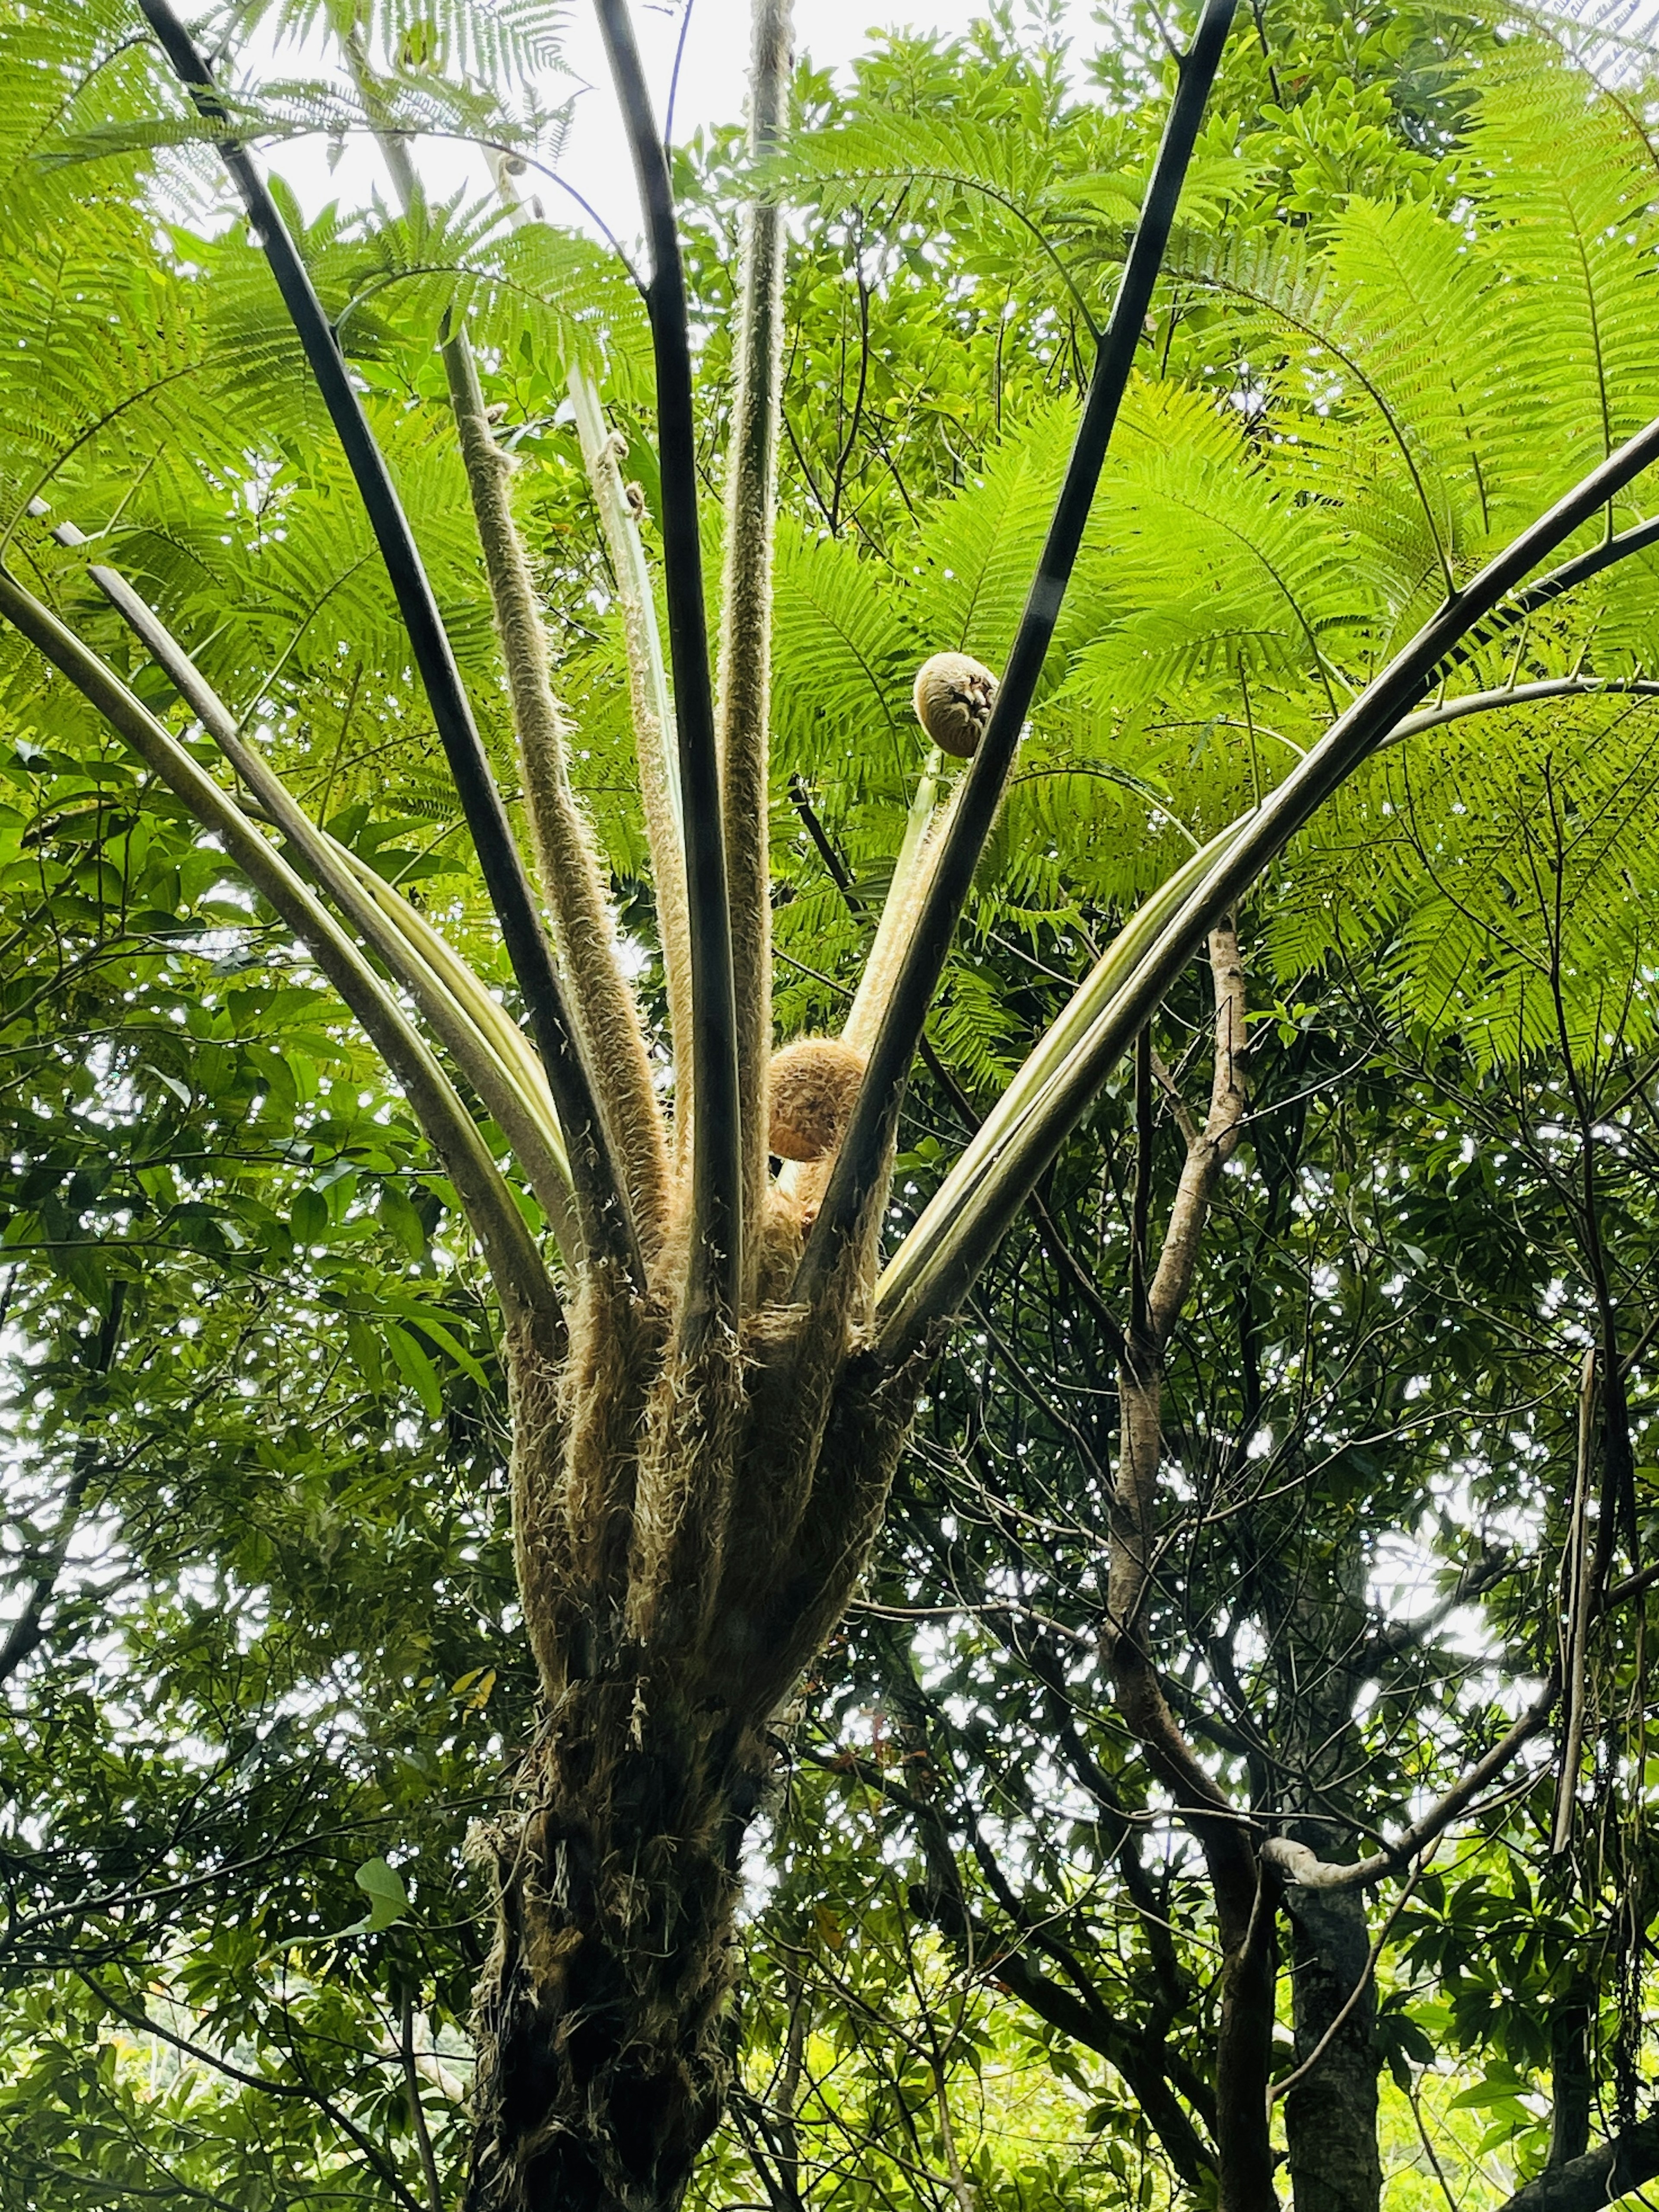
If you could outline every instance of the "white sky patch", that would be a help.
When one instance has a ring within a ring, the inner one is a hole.
[[[659,118],[664,118],[678,53],[680,64],[673,107],[672,141],[683,145],[698,131],[742,118],[750,40],[750,0],[691,0],[689,23],[679,7],[636,4],[632,10],[635,33]],[[575,100],[571,125],[557,163],[558,173],[624,243],[637,238],[639,227],[632,168],[611,92],[594,12],[580,5],[569,14],[564,73],[550,72],[537,91],[550,109]],[[961,37],[988,14],[985,0],[912,0],[849,8],[830,0],[796,0],[796,52],[847,83],[854,58],[869,51],[881,30],[903,29]],[[308,219],[334,199],[349,209],[390,192],[378,151],[366,137],[347,143],[331,168],[329,143],[320,136],[274,148],[270,165],[294,190]],[[416,159],[429,197],[482,197],[494,187],[483,155],[453,143],[422,141]],[[245,55],[245,74],[253,79],[319,73],[326,63],[319,43],[250,46]],[[1056,0],[1051,36],[1069,40],[1075,76],[1104,40],[1092,0]],[[540,196],[548,221],[594,231],[575,199],[531,174],[519,180],[526,198]],[[1021,33],[1035,38],[1048,12],[1021,18]]]

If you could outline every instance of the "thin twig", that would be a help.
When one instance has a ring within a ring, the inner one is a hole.
[[[404,2002],[400,2027],[399,2054],[405,2081],[410,2118],[430,2201],[431,2212],[445,2212],[441,2182],[420,2092],[420,2081],[414,2049],[414,2007],[411,1996]]]
[[[1553,1856],[1563,1853],[1571,1844],[1583,1735],[1586,1651],[1594,1599],[1589,1583],[1588,1495],[1595,1433],[1594,1415],[1596,1386],[1596,1357],[1593,1346],[1584,1352],[1579,1388],[1575,1478],[1565,1545],[1565,1648],[1563,1654],[1566,1715],[1551,1847]]]

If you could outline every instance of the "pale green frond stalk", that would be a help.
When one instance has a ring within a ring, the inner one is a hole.
[[[937,748],[932,750],[907,818],[906,830],[873,941],[842,1034],[844,1042],[866,1055],[879,1023],[915,910],[919,885],[935,854],[956,794],[942,801],[940,793],[945,757]]]
[[[651,860],[664,963],[670,1031],[676,1045],[675,1146],[676,1164],[683,1164],[691,1120],[690,1024],[693,1019],[684,845],[674,717],[655,604],[642,538],[620,468],[620,441],[605,421],[599,389],[585,368],[572,367],[568,384],[583,458],[613,571],[622,621],[643,819]]]
[[[907,817],[905,832],[878,925],[842,1035],[842,1041],[866,1058],[881,1019],[926,882],[963,781],[958,777],[949,796],[941,798],[945,756],[937,747],[931,750]],[[784,1194],[800,1199],[820,1198],[828,1174],[827,1163],[791,1163],[784,1166],[778,1182]]]
[[[520,1034],[469,968],[405,900],[355,854],[313,824],[160,619],[118,572],[96,565],[88,572],[165,672],[229,762],[246,791],[306,864],[313,879],[408,989],[422,1013],[504,1132],[565,1253],[579,1249],[568,1160],[541,1066]]]
[[[374,949],[391,964],[406,964],[410,989],[420,1000],[422,968],[452,1000],[535,1121],[535,1143],[545,1148],[550,1170],[563,1196],[563,1207],[568,1212],[570,1185],[569,1167],[556,1112],[540,1060],[522,1032],[472,969],[409,902],[356,853],[337,846],[339,855],[380,912],[385,926],[374,938]],[[539,1199],[541,1189],[532,1174],[531,1180]],[[404,947],[399,957],[393,938]]]
[[[507,492],[509,461],[495,443],[469,346],[457,335],[442,351],[506,667],[532,841],[561,956],[600,1097],[628,1174],[632,1209],[648,1249],[666,1226],[669,1170],[664,1131],[637,1006],[616,957],[614,919],[604,891],[593,839],[568,781],[568,738],[553,694],[544,626]]]
[[[364,904],[348,909],[343,895],[337,901],[386,964],[403,977],[422,1015],[501,1130],[563,1253],[580,1251],[568,1162],[544,1073],[532,1048],[471,969],[391,885],[349,849],[337,846],[337,859],[357,883]]]
[[[725,554],[717,681],[717,715],[737,1024],[740,1109],[744,1129],[744,1213],[748,1223],[758,1223],[764,1205],[768,1164],[766,1084],[772,1042],[769,743],[777,440],[781,378],[785,231],[783,210],[775,199],[757,199],[744,212],[736,386],[727,467]],[[749,144],[752,156],[763,159],[780,143],[787,118],[792,31],[790,0],[754,0]],[[745,1237],[745,1298],[752,1298],[760,1246],[754,1235]]]
[[[197,819],[220,839],[228,854],[299,937],[383,1058],[435,1150],[480,1242],[510,1328],[557,1327],[558,1301],[536,1244],[476,1126],[441,1067],[361,952],[307,886],[230,798],[94,653],[9,572],[0,568],[0,611],[83,695]]]

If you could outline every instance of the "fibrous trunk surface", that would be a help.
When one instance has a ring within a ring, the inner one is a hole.
[[[735,1341],[686,1356],[661,1316],[612,1284],[574,1316],[568,1348],[520,1337],[509,1346],[515,1424],[514,1522],[520,1593],[547,1706],[543,1732],[522,1763],[515,1814],[483,1833],[499,1904],[496,1940],[477,1993],[474,2143],[467,2212],[672,2212],[724,2105],[729,2070],[722,2007],[729,1980],[742,1842],[767,1783],[776,1713],[850,1596],[874,1536],[913,1404],[919,1370],[885,1373],[862,1352],[845,1313],[763,1308]]]
[[[718,1744],[712,1716],[686,1710],[669,1684],[611,1679],[572,1685],[526,1777],[530,1810],[491,1834],[500,1912],[496,1944],[479,1993],[475,2158],[467,2212],[655,2212],[679,2203],[697,2152],[719,2118],[727,2081],[720,2007],[727,1986],[738,1852],[766,1770],[763,1747],[750,1735]]]

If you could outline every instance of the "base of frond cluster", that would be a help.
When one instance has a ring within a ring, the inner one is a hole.
[[[844,1609],[872,1543],[915,1400],[921,1367],[890,1375],[854,1348],[843,1320],[777,1307],[757,1317],[742,1347],[716,1342],[701,1361],[676,1359],[643,1316],[589,1307],[574,1317],[564,1368],[529,1344],[514,1344],[516,1547],[526,1620],[542,1672],[548,1719],[522,1775],[519,1814],[485,1833],[499,1899],[497,1938],[477,1990],[474,2144],[465,2212],[674,2212],[723,2107],[731,2070],[722,2010],[731,1977],[741,1847],[768,1778],[770,1723]]]

